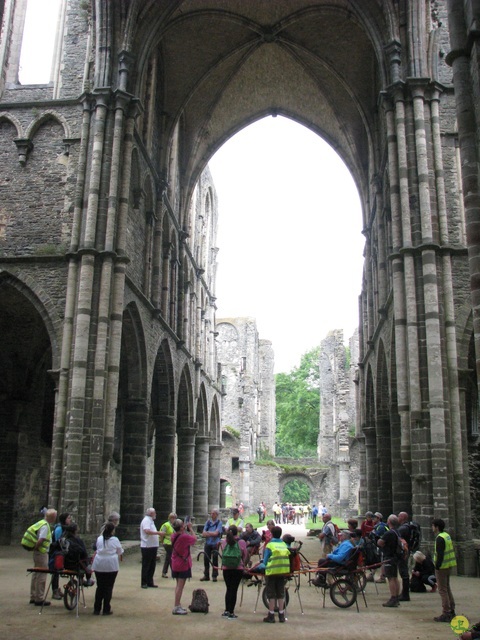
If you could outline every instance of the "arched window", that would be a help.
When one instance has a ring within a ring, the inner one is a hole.
[[[56,36],[58,24],[58,19],[62,0],[27,0],[18,75],[20,84],[48,84],[52,79],[53,59],[57,40]]]

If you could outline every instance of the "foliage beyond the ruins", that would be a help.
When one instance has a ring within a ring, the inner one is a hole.
[[[317,346],[302,356],[299,368],[295,367],[289,374],[281,373],[276,375],[276,418],[277,422],[276,439],[276,456],[299,458],[316,454],[319,425],[320,398],[319,391],[319,361],[320,347]]]

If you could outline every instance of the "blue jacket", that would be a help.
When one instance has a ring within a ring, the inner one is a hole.
[[[327,555],[327,558],[332,561],[339,564],[343,564],[348,558],[351,553],[355,548],[350,540],[345,540],[336,547],[333,552]]]

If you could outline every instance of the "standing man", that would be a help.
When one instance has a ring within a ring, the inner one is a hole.
[[[51,525],[56,522],[57,512],[55,509],[47,509],[43,518],[28,528],[22,540],[22,546],[33,551],[33,561],[34,567],[43,568],[48,570],[49,550],[52,539]],[[35,606],[48,606],[52,603],[45,601],[45,590],[47,574],[39,572],[33,572],[31,580],[30,599],[30,604],[35,604]]]
[[[159,539],[160,533],[156,528],[154,521],[156,517],[156,512],[154,508],[148,508],[140,526],[141,552],[142,556],[141,587],[145,589],[150,588],[157,588],[153,581],[156,565],[157,552],[159,545]]]
[[[445,521],[439,518],[432,521],[432,530],[435,536],[434,564],[438,590],[441,598],[442,606],[442,614],[433,620],[437,622],[450,622],[455,616],[455,601],[450,586],[450,576],[452,568],[456,566],[456,561],[453,543],[449,534],[445,530]]]
[[[278,605],[278,610],[279,622],[285,623],[285,588],[286,578],[290,573],[290,552],[285,542],[281,539],[282,533],[282,528],[275,525],[272,529],[272,540],[267,544],[263,558],[263,563],[265,566],[265,571],[266,591],[269,604],[269,608],[268,615],[262,620],[267,623],[275,623],[275,606]]]
[[[173,525],[178,516],[174,513],[170,513],[166,522],[161,526],[159,538],[160,542],[162,542],[165,552],[165,559],[162,571],[162,578],[168,578],[168,570],[171,564],[172,546],[171,537],[174,532]]]
[[[410,601],[410,575],[408,565],[408,558],[407,560],[400,558],[398,562],[398,568],[402,583],[402,592],[399,598],[399,601]],[[403,538],[407,543],[410,553],[411,551],[411,531],[409,523],[409,515],[405,512],[400,512],[398,516],[399,524],[398,530],[399,536]]]
[[[221,539],[223,528],[222,523],[218,516],[218,510],[214,509],[211,512],[211,517],[206,521],[202,533],[202,537],[205,538],[204,551],[204,574],[200,581],[210,581],[210,564],[212,564],[212,581],[217,583],[218,571],[218,544]]]
[[[239,536],[242,532],[244,527],[244,523],[240,516],[239,511],[240,510],[236,507],[232,509],[232,517],[228,519],[228,520],[226,527],[227,531],[229,527],[233,525],[237,527],[238,532]]]
[[[392,513],[387,520],[387,525],[389,528],[378,541],[377,544],[383,551],[383,555],[385,562],[383,566],[384,570],[384,574],[387,579],[390,593],[390,599],[383,604],[384,607],[399,607],[399,601],[400,587],[398,579],[398,572],[397,551],[399,543],[399,536],[397,529],[399,524],[398,517]]]
[[[328,554],[332,552],[334,546],[337,542],[335,536],[335,529],[333,524],[331,521],[331,516],[328,512],[322,515],[322,520],[324,524],[323,528],[318,536],[321,542],[321,558],[326,558]]]

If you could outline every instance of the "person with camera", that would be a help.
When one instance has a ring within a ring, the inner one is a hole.
[[[189,612],[181,606],[181,600],[186,580],[192,577],[191,569],[192,567],[192,561],[190,549],[196,542],[196,538],[190,521],[184,523],[181,519],[177,519],[173,524],[174,533],[171,538],[172,542],[172,555],[171,559],[172,573],[172,577],[176,579],[175,598],[174,607],[172,611],[173,615],[185,615]]]

